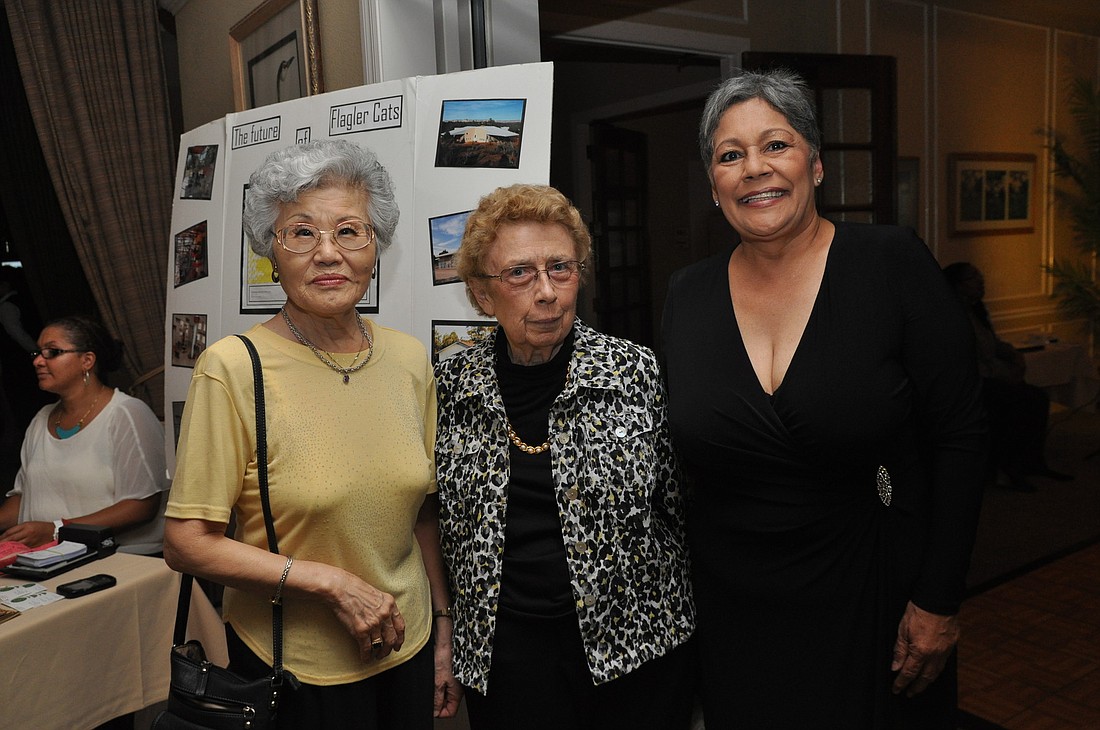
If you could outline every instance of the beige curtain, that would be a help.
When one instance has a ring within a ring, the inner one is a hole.
[[[81,264],[107,327],[125,343],[126,364],[136,378],[163,366],[167,258],[174,175],[173,146],[165,81],[158,35],[156,0],[4,0],[26,93],[47,165]],[[163,416],[163,378],[152,376],[136,394],[146,399],[157,414]]]

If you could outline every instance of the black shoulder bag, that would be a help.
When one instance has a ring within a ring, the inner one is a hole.
[[[159,714],[152,725],[153,730],[259,730],[274,728],[279,696],[285,687],[297,687],[297,679],[282,666],[282,601],[272,600],[273,628],[273,670],[271,676],[249,681],[208,661],[201,643],[196,640],[184,641],[194,576],[182,574],[171,655],[171,677],[167,709]],[[236,335],[244,342],[252,361],[254,377],[259,485],[270,552],[279,553],[271,511],[268,487],[266,422],[262,371],[258,353],[250,340],[242,335]]]

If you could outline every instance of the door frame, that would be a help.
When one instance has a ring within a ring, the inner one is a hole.
[[[674,88],[664,89],[651,94],[576,111],[569,116],[573,196],[573,201],[586,221],[592,221],[594,212],[592,176],[588,156],[588,148],[592,143],[590,129],[593,122],[630,116],[647,110],[705,98],[713,91],[716,82],[727,78],[739,68],[742,53],[750,49],[749,38],[692,31],[668,29],[660,34],[660,41],[655,41],[654,26],[630,21],[611,21],[581,29],[552,35],[553,39],[604,47],[630,47],[674,53],[687,53],[715,58],[719,61],[719,78],[714,82],[696,83]],[[594,292],[582,287],[578,310],[583,315],[594,314]],[[742,0],[742,16],[747,12],[747,0]]]

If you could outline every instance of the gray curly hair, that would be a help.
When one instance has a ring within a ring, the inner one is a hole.
[[[293,202],[306,192],[333,184],[344,185],[363,191],[368,196],[368,215],[377,235],[378,252],[384,251],[392,241],[400,214],[391,177],[372,151],[348,140],[318,140],[273,151],[251,176],[245,198],[242,224],[252,249],[257,255],[271,259],[275,237],[274,227],[282,204]]]
[[[811,148],[810,162],[816,160],[820,151],[821,140],[814,107],[810,99],[810,89],[799,75],[787,69],[773,69],[765,71],[743,71],[720,84],[708,97],[700,122],[698,142],[703,163],[709,174],[714,154],[714,136],[723,114],[732,106],[756,98],[767,102],[785,117],[790,125],[808,142]]]

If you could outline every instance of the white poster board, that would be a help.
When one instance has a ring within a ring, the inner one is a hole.
[[[270,280],[270,263],[253,255],[242,233],[241,216],[247,179],[271,151],[310,140],[343,137],[372,149],[394,180],[401,217],[392,246],[380,256],[375,281],[359,307],[370,319],[419,337],[434,357],[447,355],[470,329],[491,322],[475,314],[451,265],[467,212],[475,208],[480,197],[497,187],[518,182],[547,183],[549,178],[552,84],[552,64],[536,63],[390,81],[307,97],[237,113],[185,133],[181,139],[170,245],[166,318],[165,379],[166,442],[170,474],[174,471],[179,424],[195,360],[208,344],[270,318],[285,300],[281,287]]]

